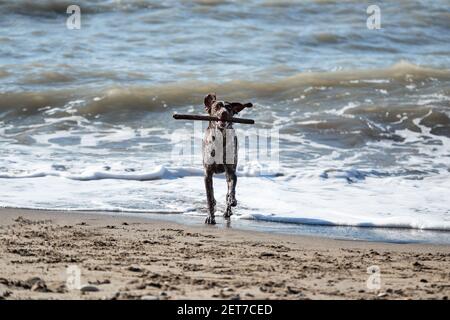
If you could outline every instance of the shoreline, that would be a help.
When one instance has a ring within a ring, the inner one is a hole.
[[[233,219],[229,222],[225,221],[219,212],[216,216],[217,224],[213,227],[246,231],[259,232],[261,233],[312,237],[339,240],[405,244],[415,243],[422,244],[450,245],[450,232],[446,230],[441,230],[399,227],[336,225],[309,223],[297,223],[270,221],[255,219]],[[154,221],[180,224],[188,227],[203,226],[205,217],[204,215],[186,214],[167,212],[100,211],[102,210],[71,210],[20,208],[10,207],[0,207],[0,212],[3,210],[18,210],[32,213],[34,212],[77,215],[100,216],[114,218],[136,218],[145,221]]]
[[[446,299],[450,294],[450,246],[434,244],[402,244],[335,239],[322,237],[279,234],[229,228],[182,224],[170,221],[108,214],[38,210],[0,209],[0,298],[15,299],[206,299],[214,298],[241,299]],[[97,291],[66,290],[66,268],[74,264],[80,268],[82,284],[88,284]],[[367,268],[374,265],[380,267],[381,285],[380,289],[369,289],[366,284],[368,277]]]

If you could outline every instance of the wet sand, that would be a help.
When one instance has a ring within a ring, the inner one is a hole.
[[[103,214],[0,209],[0,299],[256,299],[447,299],[450,294],[450,246],[438,245],[377,243],[296,236],[279,235],[206,226],[188,226],[170,222],[130,217],[120,217]],[[77,266],[81,272],[81,289],[68,288],[66,284],[68,266]],[[376,285],[367,287],[367,268],[374,265],[380,268],[381,287],[377,290]]]

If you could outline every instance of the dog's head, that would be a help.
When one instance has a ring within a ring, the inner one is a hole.
[[[207,111],[210,116],[217,117],[220,121],[211,121],[212,125],[220,129],[227,129],[232,128],[232,122],[226,121],[234,116],[245,108],[249,108],[253,106],[252,103],[243,104],[236,102],[231,103],[223,101],[217,101],[216,94],[214,93],[209,93],[204,99],[205,111]]]

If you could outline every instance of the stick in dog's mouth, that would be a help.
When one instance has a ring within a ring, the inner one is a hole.
[[[222,121],[216,117],[200,115],[180,114],[175,114],[174,113],[173,118],[177,120],[189,120],[210,121]],[[247,124],[253,124],[256,122],[252,119],[236,118],[234,117],[230,119],[225,120],[228,122],[238,123]]]

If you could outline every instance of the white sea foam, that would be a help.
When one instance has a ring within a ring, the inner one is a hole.
[[[277,222],[325,225],[372,227],[387,227],[442,230],[450,231],[450,220],[448,215],[450,211],[450,201],[445,196],[448,192],[447,186],[450,181],[450,175],[440,176],[423,180],[406,180],[398,177],[392,178],[381,178],[369,177],[355,184],[348,184],[345,180],[335,179],[322,180],[318,179],[299,179],[291,180],[279,185],[275,182],[267,183],[257,182],[259,198],[253,198],[246,192],[241,195],[241,199],[251,210],[242,214],[241,218]],[[246,183],[246,191],[250,187]],[[255,184],[252,189],[257,189]]]
[[[380,178],[370,172],[365,174],[354,171],[343,171],[336,174],[329,174],[325,177],[318,174],[275,177],[256,177],[240,176],[238,183],[238,198],[239,204],[234,219],[251,219],[276,222],[338,226],[387,227],[441,230],[450,230],[448,187],[450,180],[450,174],[431,177],[420,180],[410,180],[400,177]],[[56,173],[50,175],[36,173],[23,184],[24,176],[19,179],[7,179],[1,177],[0,191],[2,195],[9,194],[0,200],[0,206],[68,210],[84,210],[149,213],[162,212],[197,214],[205,212],[205,202],[202,171],[195,168],[168,168],[160,166],[147,173],[111,174],[95,172],[69,177]],[[219,176],[214,182],[219,211],[223,209],[226,190],[226,181]],[[22,188],[20,193],[15,192],[16,188]]]
[[[44,171],[35,170],[31,172],[17,172],[0,174],[0,179],[23,179],[49,177],[58,177],[72,180],[85,181],[91,181],[108,179],[115,180],[149,181],[154,180],[179,178],[204,175],[204,170],[200,168],[188,167],[168,167],[160,165],[151,170],[143,172],[118,172],[99,170],[95,167],[78,173],[61,172],[58,166],[53,166],[57,168]],[[241,166],[237,173],[238,177],[263,177],[280,176],[284,173],[274,171],[271,173],[256,163],[250,163],[245,166]]]

